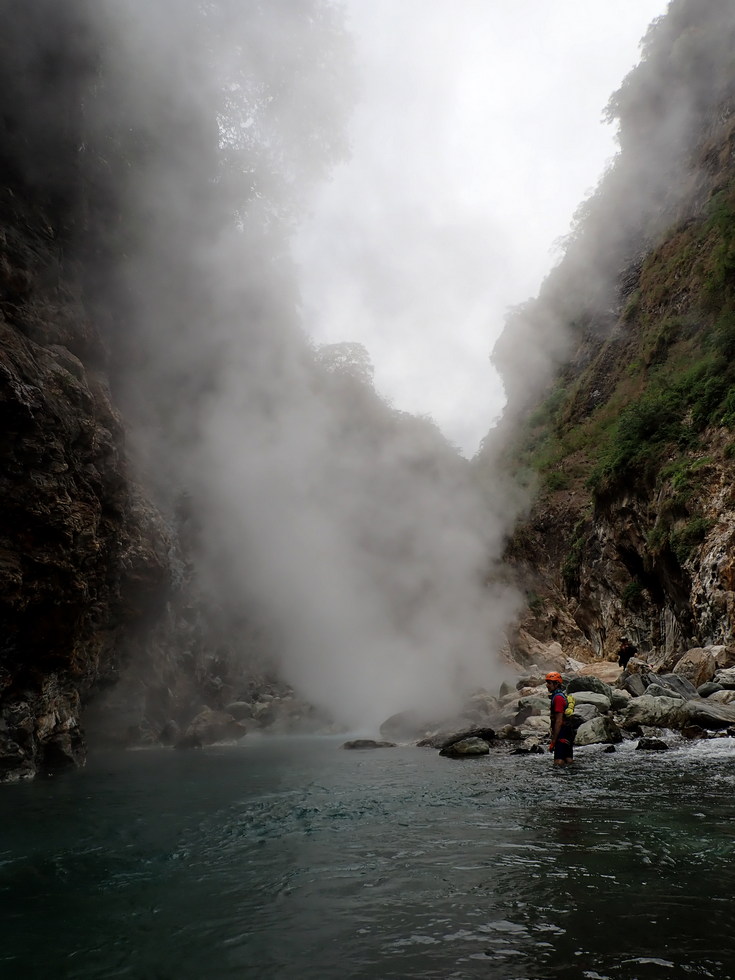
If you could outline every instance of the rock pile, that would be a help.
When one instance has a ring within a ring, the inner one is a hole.
[[[656,668],[639,659],[632,659],[624,671],[606,662],[593,665],[579,665],[579,671],[564,671],[565,690],[575,697],[573,721],[577,730],[576,746],[601,744],[611,749],[624,740],[639,739],[639,749],[654,751],[668,747],[661,737],[666,731],[676,731],[690,739],[735,736],[735,650],[723,647],[689,649],[677,658]],[[474,695],[459,718],[442,723],[408,712],[390,717],[381,727],[381,736],[439,749],[442,755],[457,757],[487,754],[490,746],[504,746],[515,754],[529,754],[544,750],[540,747],[549,739],[549,702],[542,670],[534,668],[518,678],[514,688],[505,682],[495,698],[484,692]]]

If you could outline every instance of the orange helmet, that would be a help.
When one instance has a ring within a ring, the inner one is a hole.
[[[555,682],[560,684],[564,682],[562,676],[559,672],[553,671],[546,674],[545,680]]]

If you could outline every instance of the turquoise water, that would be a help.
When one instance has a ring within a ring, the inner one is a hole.
[[[192,752],[148,751],[93,758],[86,769],[47,781],[0,788],[2,839],[0,846],[0,978],[133,978],[139,980],[206,978],[436,978],[642,980],[650,978],[735,977],[733,793],[735,786],[735,739],[703,743],[662,754],[635,752],[631,745],[610,756],[593,747],[580,751],[575,770],[554,770],[548,757],[495,756],[461,761],[442,759],[433,750],[412,748],[356,752],[341,751],[339,739],[246,739],[241,745]]]

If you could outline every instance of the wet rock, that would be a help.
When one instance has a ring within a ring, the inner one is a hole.
[[[207,745],[222,741],[228,741],[242,738],[247,732],[246,727],[226,712],[216,711],[206,706],[191,722],[184,733],[184,737],[176,743],[177,747],[181,748]]]
[[[623,724],[625,728],[630,729],[643,725],[661,728],[678,728],[681,724],[681,710],[686,703],[679,698],[662,696],[656,697],[646,694],[631,701],[624,714]]]
[[[449,746],[440,750],[439,754],[446,757],[457,758],[471,757],[489,754],[489,748],[488,742],[480,738],[468,738],[453,743]]]
[[[614,753],[616,752],[616,748],[614,744],[608,744],[603,750],[604,753]]]
[[[682,726],[681,732],[684,737],[691,740],[699,740],[709,738],[709,733],[701,727],[697,725],[688,725],[686,724]]]
[[[396,743],[388,741],[382,741],[370,739],[356,739],[349,740],[342,744],[341,748],[351,750],[359,750],[397,747]]]
[[[529,745],[522,745],[515,748],[511,751],[510,755],[521,755],[540,754],[544,754],[544,750],[542,746],[536,743]]]
[[[643,737],[638,742],[636,749],[646,751],[661,751],[666,750],[669,748],[668,744],[659,738],[651,737]]]
[[[472,728],[452,733],[444,732],[437,733],[421,740],[417,744],[418,747],[430,747],[438,749],[447,748],[460,741],[472,738],[479,738],[489,743],[494,741],[496,738],[495,730],[491,728]]]
[[[582,724],[576,734],[575,744],[579,746],[594,744],[616,743],[622,741],[622,735],[616,723],[608,716],[600,716]]]

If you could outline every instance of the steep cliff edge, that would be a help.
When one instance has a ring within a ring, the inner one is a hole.
[[[675,0],[647,36],[642,60],[610,103],[610,113],[619,123],[621,152],[591,199],[583,207],[563,260],[546,281],[538,298],[512,316],[496,353],[508,383],[509,409],[499,432],[491,434],[478,461],[479,470],[500,458],[533,498],[530,514],[519,522],[507,552],[529,599],[520,627],[539,640],[559,640],[565,649],[611,659],[623,634],[655,658],[692,646],[733,643],[735,600],[733,576],[735,437],[735,80],[730,53],[735,39],[735,17],[726,2]],[[538,376],[546,385],[543,400],[534,399],[514,364],[528,342],[543,353]]]
[[[40,0],[28,5],[6,5],[0,49],[0,440],[3,466],[0,478],[0,782],[82,763],[86,749],[81,723],[85,706],[94,695],[116,683],[126,665],[136,658],[147,666],[149,686],[167,692],[170,712],[177,695],[176,686],[156,676],[174,646],[180,658],[190,656],[178,623],[164,622],[173,600],[182,605],[182,558],[176,534],[136,479],[126,451],[122,418],[111,397],[111,320],[120,310],[100,302],[103,284],[109,281],[121,235],[127,234],[114,166],[128,165],[133,155],[105,136],[91,118],[104,101],[105,79],[101,69],[102,39],[95,34],[85,0],[65,6]],[[163,621],[169,633],[156,649],[152,639]],[[145,715],[145,691],[134,706],[139,721]]]
[[[80,761],[84,750],[79,724],[82,699],[95,687],[115,680],[125,639],[143,625],[169,588],[171,538],[161,518],[128,475],[120,417],[112,406],[101,362],[101,342],[82,298],[81,285],[64,259],[64,238],[52,209],[44,207],[43,198],[29,201],[25,188],[7,181],[0,190],[0,420],[3,466],[0,482],[0,774],[20,776]]]

